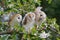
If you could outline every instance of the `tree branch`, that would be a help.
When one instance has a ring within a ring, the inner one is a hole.
[[[8,31],[0,32],[0,35],[9,34],[13,34],[14,33],[13,29],[12,31]],[[17,32],[16,30],[16,33],[23,34],[23,32]]]

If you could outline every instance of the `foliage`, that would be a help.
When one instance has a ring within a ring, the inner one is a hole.
[[[43,9],[46,13],[49,18],[56,18],[57,20],[57,22],[60,26],[60,21],[59,23],[60,19],[59,20],[60,17],[60,11],[59,13],[60,7],[60,2],[59,4],[60,0],[51,0],[51,3],[47,4],[49,3],[45,0],[42,0],[41,5],[42,7],[43,5]]]
[[[58,1],[56,0],[52,1],[54,0],[44,0],[46,1],[42,0],[0,0],[0,22],[1,20],[1,15],[5,13],[13,12],[22,14],[23,17],[25,13],[26,14],[28,12],[32,11],[33,12],[36,7],[41,5],[41,7],[42,5],[44,9],[43,9],[46,13],[48,18],[47,19],[45,23],[42,23],[42,26],[41,24],[38,30],[35,30],[35,28],[32,29],[32,33],[31,34],[27,34],[24,30],[24,28],[17,25],[14,26],[15,29],[13,33],[11,34],[6,34],[0,35],[0,40],[20,40],[22,36],[21,35],[23,34],[23,36],[24,40],[29,40],[27,39],[32,40],[60,40],[60,33],[59,26],[56,22],[56,19],[52,17],[56,17],[58,19],[56,16],[57,16],[56,13],[60,14],[59,13],[59,7],[58,9],[59,6],[59,2],[58,4],[59,0]],[[5,22],[4,23],[3,25],[1,21],[0,23],[0,32],[8,31],[7,30],[8,27]],[[50,34],[50,36],[46,38],[40,38],[40,34],[43,32],[45,32]],[[20,34],[20,32],[24,32],[22,34]],[[19,33],[15,32],[18,31]],[[58,5],[56,5],[57,3]],[[55,11],[56,11],[56,12],[55,13]],[[58,22],[59,22],[59,21],[58,20]]]

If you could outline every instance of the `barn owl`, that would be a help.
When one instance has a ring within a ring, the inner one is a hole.
[[[37,29],[46,19],[46,15],[44,11],[43,13],[42,9],[41,11],[42,7],[37,7],[34,12],[35,14],[35,22],[37,26]]]
[[[16,24],[20,25],[20,23],[22,20],[22,16],[20,14],[16,14],[12,16],[9,21],[8,24],[11,28],[11,30],[13,30],[15,25]]]
[[[35,14],[32,12],[28,12],[24,17],[22,21],[22,24],[24,28],[27,33],[30,33],[32,28],[34,27],[35,18]]]

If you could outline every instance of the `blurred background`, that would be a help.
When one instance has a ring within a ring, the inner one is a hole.
[[[59,5],[60,0],[51,0],[48,2],[45,0],[40,0],[42,1],[41,4],[41,6],[45,9],[43,9],[46,13],[49,18],[56,18],[57,20],[57,22],[60,26],[60,18],[59,20],[60,16],[60,11],[59,13],[60,9],[60,3]],[[50,4],[50,2],[51,2],[51,3]]]

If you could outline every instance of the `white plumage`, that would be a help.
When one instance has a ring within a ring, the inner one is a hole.
[[[35,18],[36,16],[35,21],[35,22],[37,26],[37,29],[46,19],[46,15],[44,11],[43,13],[42,9],[41,11],[42,7],[37,7],[34,12],[35,12]]]
[[[26,32],[30,33],[32,28],[34,27],[35,19],[35,14],[32,12],[28,12],[24,17],[22,21],[22,24]]]
[[[12,16],[9,21],[8,24],[11,28],[11,30],[13,30],[15,25],[17,24],[20,25],[20,23],[22,20],[22,16],[20,14],[16,14]]]

